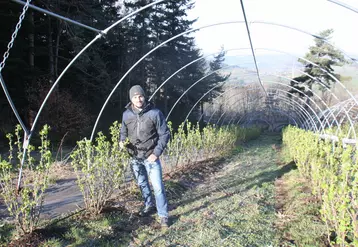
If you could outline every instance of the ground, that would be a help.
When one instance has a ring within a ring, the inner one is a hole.
[[[299,175],[294,164],[282,162],[280,155],[280,135],[263,135],[257,139],[237,147],[228,157],[220,159],[207,161],[196,164],[189,168],[165,177],[167,193],[169,200],[171,220],[169,229],[160,229],[156,216],[140,218],[137,213],[141,205],[139,192],[134,184],[127,184],[101,216],[95,219],[91,219],[81,213],[53,222],[48,228],[37,231],[35,235],[12,243],[12,246],[20,246],[26,242],[28,246],[296,246],[320,246],[318,240],[322,241],[322,235],[316,234],[314,238],[316,242],[304,239],[298,234],[300,227],[305,227],[307,231],[313,230],[318,232],[322,230],[318,224],[316,228],[310,228],[310,224],[302,224],[299,217],[294,217],[294,221],[289,216],[296,210],[301,209],[289,205],[298,205],[291,193],[304,194],[300,201],[307,202],[311,196],[304,183],[300,183],[301,187],[291,186]],[[49,189],[44,211],[44,217],[53,218],[78,208],[81,204],[81,195],[77,188],[74,177],[70,173],[61,178]],[[317,221],[317,216],[312,215],[303,219],[305,223],[311,220]],[[300,243],[308,243],[308,245],[300,245]]]

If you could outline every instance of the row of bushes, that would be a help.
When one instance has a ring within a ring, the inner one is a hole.
[[[230,152],[237,142],[243,142],[255,138],[260,135],[261,131],[260,129],[255,127],[251,128],[242,128],[238,126],[233,126],[217,127],[209,125],[201,129],[200,128],[199,124],[194,125],[189,122],[180,124],[177,132],[174,134],[169,121],[169,125],[171,133],[171,139],[162,158],[162,162],[166,172],[170,172],[179,167],[185,167],[190,164],[195,164],[196,162],[222,156]]]
[[[347,246],[358,246],[358,163],[356,150],[356,146],[343,146],[342,137],[337,143],[328,139],[322,141],[319,136],[311,132],[294,127],[288,126],[283,133],[283,143],[291,158],[295,161],[302,176],[309,180],[314,195],[321,201],[321,218],[326,223],[328,240],[332,245]]]
[[[9,158],[0,160],[0,176],[1,196],[8,208],[10,215],[14,218],[17,231],[20,235],[32,232],[38,226],[41,212],[45,198],[46,190],[49,184],[49,174],[53,161],[50,149],[50,143],[47,137],[50,128],[46,125],[40,133],[42,143],[36,152],[37,158],[33,158],[35,149],[33,146],[29,146],[27,151],[28,155],[24,165],[22,184],[22,189],[17,193],[16,189],[17,175],[19,171],[21,158],[23,154],[21,129],[19,125],[15,132],[15,141],[12,135],[8,135],[10,146]],[[86,139],[79,141],[75,150],[71,155],[71,164],[77,176],[77,182],[83,195],[85,208],[87,212],[94,216],[99,214],[114,192],[124,181],[123,173],[129,158],[127,152],[119,147],[120,124],[116,121],[110,128],[110,139],[100,132],[95,141],[91,142]],[[186,164],[223,155],[232,149],[237,141],[243,141],[257,136],[261,133],[258,128],[246,129],[232,126],[217,128],[213,126],[208,126],[201,130],[198,125],[194,126],[188,122],[185,131],[182,124],[177,133],[172,133],[172,138],[162,159],[166,159],[163,165],[171,165],[171,169],[175,168],[169,161],[179,164]]]

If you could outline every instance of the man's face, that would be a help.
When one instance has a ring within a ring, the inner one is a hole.
[[[140,95],[136,95],[132,97],[131,101],[133,105],[137,108],[141,109],[144,106],[145,100],[144,96]]]

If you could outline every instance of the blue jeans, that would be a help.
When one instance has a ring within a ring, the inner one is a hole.
[[[168,217],[168,206],[165,191],[164,185],[162,181],[162,168],[159,159],[154,162],[149,162],[148,160],[132,159],[131,162],[131,167],[135,177],[138,185],[140,188],[145,205],[145,207],[154,206],[153,198],[149,184],[148,176],[153,187],[157,210],[159,217]]]

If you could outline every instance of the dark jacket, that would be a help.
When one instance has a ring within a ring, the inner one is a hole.
[[[153,103],[148,102],[142,111],[138,113],[135,113],[132,108],[132,104],[130,102],[126,107],[127,110],[123,113],[122,121],[121,136],[120,141],[124,141],[128,137],[130,143],[127,146],[127,150],[132,157],[143,159],[148,158],[152,153],[158,157],[162,154],[170,138],[170,132],[165,120],[163,113],[158,109],[154,107]]]

